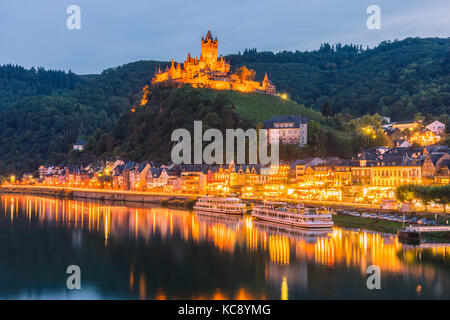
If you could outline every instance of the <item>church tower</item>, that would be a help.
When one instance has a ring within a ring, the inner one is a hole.
[[[213,66],[216,64],[218,56],[218,43],[217,36],[214,40],[213,38],[210,31],[208,31],[206,36],[204,39],[202,36],[201,45],[201,57],[205,63],[206,65]]]

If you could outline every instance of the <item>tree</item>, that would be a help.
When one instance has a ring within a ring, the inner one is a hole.
[[[442,205],[444,209],[444,212],[446,212],[446,207],[450,202],[450,185],[440,186],[421,186],[410,184],[397,187],[395,192],[397,200],[401,202],[410,202],[410,203],[414,200],[419,200],[426,206],[432,202]]]
[[[416,189],[416,196],[420,199],[423,204],[425,208],[425,210],[427,210],[427,206],[433,201],[433,197],[430,191],[430,188],[425,186],[416,186],[415,191]]]
[[[417,113],[415,113],[414,117],[414,121],[420,123],[421,123],[425,120],[425,116],[423,116],[423,114],[419,112]]]
[[[322,110],[322,115],[327,118],[332,116],[332,109],[330,105],[330,102],[327,100],[326,100],[323,105]]]
[[[241,68],[236,69],[235,74],[239,77],[241,82],[248,81],[253,81],[255,78],[256,74],[255,70],[249,69],[244,66],[240,67]]]
[[[443,210],[445,214],[446,210],[446,206],[450,203],[450,185],[445,185],[447,186],[436,186],[430,187],[430,190],[431,196],[434,202],[443,206]]]
[[[395,195],[398,201],[403,202],[407,202],[411,203],[412,201],[416,199],[415,190],[416,185],[403,185],[396,188]]]

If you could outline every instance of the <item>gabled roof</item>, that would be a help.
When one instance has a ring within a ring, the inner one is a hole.
[[[182,165],[182,167],[181,171],[184,172],[201,172],[206,174],[208,172],[209,166],[210,165],[202,164],[184,164],[186,165]]]
[[[436,166],[437,161],[442,158],[445,154],[446,153],[430,153],[429,155],[431,160],[434,166],[435,164]]]
[[[445,124],[437,120],[436,120],[432,122],[425,127],[427,127],[432,125],[433,124],[439,124],[444,126],[445,128]]]
[[[363,151],[359,157],[358,156],[357,160],[371,160],[376,161],[374,160],[379,160],[377,156],[374,153],[370,152],[365,152]]]
[[[150,170],[152,178],[159,178],[163,170],[164,169],[158,168],[153,168],[153,166]]]
[[[86,140],[82,140],[80,139],[76,141],[75,145],[80,145],[84,146],[86,144]]]
[[[439,167],[440,168],[448,168],[450,171],[450,159],[444,159],[441,163]]]

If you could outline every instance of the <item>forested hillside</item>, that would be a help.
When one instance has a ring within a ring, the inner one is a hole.
[[[18,99],[12,103],[8,103],[6,108],[0,112],[0,175],[4,175],[36,169],[37,165],[45,163],[64,163],[67,159],[74,142],[79,138],[88,138],[98,129],[107,130],[111,129],[121,115],[130,110],[132,105],[139,100],[143,86],[147,84],[157,64],[156,62],[142,62],[134,62],[121,67],[106,70],[100,75],[88,81],[74,75],[66,74],[67,78],[78,79],[72,90],[61,85],[57,87],[54,81],[43,81],[43,85],[35,85],[33,81],[21,81],[24,90],[7,90],[9,96],[16,92]],[[45,77],[52,79],[53,71]],[[64,79],[64,73],[55,73]],[[44,75],[49,71],[41,71]],[[54,87],[50,87],[50,83],[54,83]],[[21,70],[27,75],[26,69]],[[54,93],[49,96],[44,93]]]
[[[371,50],[353,45],[322,45],[319,50],[308,52],[259,52],[252,50],[226,57],[232,63],[232,69],[245,65],[256,70],[257,79],[261,80],[266,71],[280,92],[287,92],[292,101],[256,94],[245,95],[233,92],[225,92],[221,95],[239,124],[255,124],[268,119],[271,115],[299,113],[311,120],[308,148],[300,151],[295,149],[281,150],[290,159],[302,155],[334,155],[344,157],[352,156],[364,143],[357,134],[357,124],[350,119],[369,113],[390,116],[395,120],[412,119],[420,111],[427,119],[438,118],[447,123],[450,112],[450,39],[414,39],[384,43]],[[140,102],[143,87],[149,84],[158,64],[163,70],[168,63],[151,61],[140,61],[105,70],[101,75],[78,76],[72,73],[7,65],[0,68],[0,175],[35,170],[38,164],[65,162],[76,139],[87,139],[95,133],[90,145],[93,154],[102,156],[121,155],[139,159],[159,153],[161,158],[167,157],[168,144],[158,144],[154,141],[167,141],[167,131],[174,129],[171,117],[184,117],[181,124],[185,125],[194,119],[206,118],[220,125],[226,115],[214,109],[217,92],[200,89],[198,94],[181,90],[155,98],[147,108],[140,109],[133,115],[129,111]],[[325,104],[327,108],[324,118],[320,113]],[[168,105],[160,110],[151,106]],[[198,104],[193,111],[193,102]],[[155,153],[149,153],[154,146]]]
[[[36,68],[26,69],[20,66],[10,65],[4,65],[0,67],[0,111],[4,109],[10,104],[24,97],[39,95],[47,95],[58,94],[73,89],[78,85],[86,82],[86,78],[81,77],[69,71],[69,72],[50,70],[45,70],[42,68],[34,69]]]
[[[246,129],[251,128],[262,128],[264,119],[281,114],[300,115],[309,119],[308,126],[308,145],[302,148],[295,145],[285,145],[280,148],[280,159],[285,160],[292,160],[312,156],[336,156],[344,158],[352,157],[362,147],[370,147],[386,143],[384,135],[380,133],[376,133],[376,138],[367,139],[361,133],[359,124],[354,120],[344,118],[338,115],[331,117],[324,117],[320,113],[291,101],[285,101],[278,97],[262,95],[201,89],[194,89],[188,85],[178,89],[162,88],[154,88],[147,104],[137,108],[135,112],[127,112],[119,119],[111,130],[98,129],[88,141],[85,153],[92,154],[97,158],[105,159],[117,157],[128,160],[141,161],[150,159],[165,162],[170,161],[171,150],[174,144],[171,140],[171,135],[174,130],[180,128],[186,128],[193,134],[194,120],[202,120],[204,130],[211,128],[221,129],[225,137],[225,129],[238,128]],[[362,123],[377,121],[371,117],[365,116]]]
[[[245,130],[249,128],[262,127],[262,122],[274,115],[289,114],[300,115],[313,118],[317,122],[324,123],[325,121],[321,114],[291,101],[284,101],[278,97],[256,94],[250,94],[202,89],[195,89],[189,86],[178,89],[162,88],[154,88],[147,104],[137,108],[135,113],[130,112],[123,115],[110,131],[99,129],[88,141],[87,152],[103,158],[112,157],[119,157],[132,160],[139,160],[152,159],[162,161],[170,161],[170,152],[172,148],[171,133],[178,128],[185,128],[193,132],[194,121],[203,120],[203,129],[216,128],[223,130],[224,137],[226,128],[241,128]]]
[[[241,54],[228,56],[234,69],[243,65],[255,70],[260,79],[267,73],[279,90],[287,92],[295,101],[320,111],[326,99],[329,101],[334,113],[340,112],[358,116],[368,113],[373,114],[377,112],[385,116],[390,116],[395,120],[413,119],[415,113],[420,112],[426,115],[450,114],[450,39],[427,38],[429,39],[409,38],[401,41],[385,42],[373,49],[364,49],[360,46],[339,44],[332,46],[328,44],[322,45],[319,50],[310,52],[257,52],[256,49],[248,50]]]

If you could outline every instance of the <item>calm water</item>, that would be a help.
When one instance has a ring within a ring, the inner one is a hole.
[[[0,299],[235,299],[390,298],[450,298],[450,247],[417,248],[400,244],[395,236],[371,232],[335,228],[330,233],[308,234],[255,221],[248,217],[236,218],[218,215],[200,215],[187,211],[136,205],[115,205],[95,202],[66,200],[25,196],[3,195],[0,206]],[[66,267],[74,264],[80,266],[82,274],[82,290],[70,291],[66,289]],[[366,286],[366,268],[373,263],[381,268],[381,290],[369,291]]]

